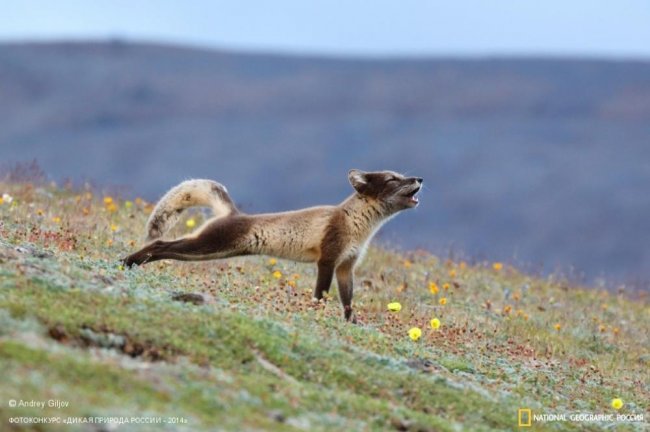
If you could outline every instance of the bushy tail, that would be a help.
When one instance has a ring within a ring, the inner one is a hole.
[[[225,187],[219,183],[211,180],[195,179],[183,182],[169,190],[160,200],[149,217],[146,226],[146,243],[151,242],[164,236],[179,220],[183,210],[192,207],[204,206],[212,209],[215,217],[220,218],[238,212]]]

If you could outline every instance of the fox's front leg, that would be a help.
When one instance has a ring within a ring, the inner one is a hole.
[[[354,279],[354,270],[355,258],[342,262],[336,269],[336,273],[339,295],[344,311],[344,316],[346,320],[354,322],[356,321],[353,317],[353,312],[351,304],[352,303]]]
[[[323,298],[323,293],[328,292],[333,279],[334,269],[335,268],[334,264],[326,261],[318,261],[318,271],[317,280],[313,296],[314,296],[314,299],[319,300]]]

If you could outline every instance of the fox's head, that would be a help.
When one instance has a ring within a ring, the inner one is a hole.
[[[395,212],[410,208],[416,207],[419,202],[416,195],[421,188],[424,179],[417,177],[406,177],[398,173],[391,171],[365,172],[357,169],[353,169],[349,171],[348,177],[351,184],[359,194],[381,201],[390,211]]]

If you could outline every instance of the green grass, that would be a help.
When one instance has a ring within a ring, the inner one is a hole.
[[[537,413],[613,413],[610,400],[619,397],[626,401],[621,413],[648,413],[648,341],[650,308],[645,296],[576,286],[559,277],[531,277],[509,266],[493,268],[492,263],[451,262],[420,252],[401,254],[373,247],[358,271],[354,304],[359,324],[344,322],[334,286],[329,301],[313,304],[310,299],[316,271],[312,266],[252,257],[202,263],[161,262],[127,271],[118,267],[118,259],[136,248],[150,205],[141,201],[130,203],[52,187],[0,183],[0,193],[10,192],[15,202],[0,204],[0,372],[0,429],[68,430],[66,425],[14,425],[9,419],[22,416],[101,417],[184,419],[182,423],[124,426],[139,430],[374,430],[517,430],[517,408],[530,407]],[[533,430],[642,430],[647,424],[536,423]],[[9,407],[8,400],[68,400],[67,408]],[[196,304],[173,300],[180,293],[201,293],[205,302]],[[408,330],[416,325],[424,330],[419,341],[409,339]],[[385,305],[393,300],[402,303],[401,312],[388,312]],[[430,329],[429,320],[435,316],[443,323],[439,330]],[[432,282],[440,289],[436,295],[429,290]]]

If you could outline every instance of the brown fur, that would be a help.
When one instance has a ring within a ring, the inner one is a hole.
[[[194,233],[179,239],[170,241],[156,240],[123,260],[126,266],[139,265],[162,259],[171,259],[191,261],[215,259],[246,255],[270,255],[302,262],[316,262],[318,267],[317,282],[314,291],[314,299],[320,299],[328,291],[335,274],[345,318],[349,320],[352,316],[353,278],[355,265],[363,255],[368,242],[385,221],[400,211],[417,206],[417,201],[414,197],[423,182],[420,178],[407,178],[391,171],[367,173],[352,169],[348,177],[356,192],[338,206],[322,206],[281,213],[254,215],[246,215],[238,211],[224,187],[215,182],[204,180],[186,182],[172,189],[161,201],[155,209],[156,217],[151,217],[148,223],[148,232],[160,237],[166,232],[157,226],[170,227],[170,221],[166,216],[179,213],[191,203],[213,206],[217,215]],[[210,186],[210,191],[206,193],[206,185]]]

